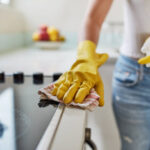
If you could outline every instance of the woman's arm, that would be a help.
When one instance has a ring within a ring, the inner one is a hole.
[[[82,28],[82,32],[81,30],[79,37],[80,35],[79,41],[80,39],[80,42],[85,40],[89,40],[97,44],[99,38],[99,34],[101,27],[108,12],[111,6],[113,0],[90,0],[84,21]]]
[[[80,35],[80,42],[78,48],[77,58],[75,62],[71,67],[69,71],[65,72],[58,80],[59,81],[55,82],[53,91],[51,93],[64,101],[64,103],[69,103],[73,100],[77,103],[82,103],[85,98],[90,92],[90,90],[94,87],[96,91],[100,96],[99,103],[100,107],[104,105],[104,90],[103,83],[101,77],[98,72],[98,68],[106,62],[108,58],[108,54],[97,54],[96,51],[96,47],[95,42],[97,44],[99,36],[99,32],[102,24],[112,3],[112,0],[91,0],[91,3],[89,4],[81,34]]]

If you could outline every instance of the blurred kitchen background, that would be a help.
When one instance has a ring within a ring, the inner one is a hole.
[[[8,74],[12,74],[13,72],[22,71],[26,74],[31,74],[34,72],[42,72],[47,75],[52,74],[55,72],[65,72],[75,59],[78,36],[80,29],[84,16],[87,5],[87,0],[0,0],[0,71],[3,71]],[[106,99],[106,106],[102,109],[98,109],[92,113],[89,113],[88,122],[88,126],[92,128],[93,132],[93,138],[97,145],[99,150],[118,150],[120,144],[118,134],[111,107],[111,84],[112,74],[114,66],[115,61],[119,54],[119,49],[123,39],[123,1],[119,0],[115,0],[112,7],[110,12],[106,19],[101,32],[100,39],[98,46],[98,51],[104,52],[108,52],[110,56],[110,61],[100,70],[104,79]],[[52,25],[58,28],[63,35],[65,36],[66,40],[59,49],[43,50],[35,46],[35,42],[32,41],[32,33],[38,29],[41,24],[46,24],[50,26]]]
[[[87,5],[87,0],[78,1],[80,0],[73,1],[71,0],[37,0],[0,0],[0,54],[5,54],[7,51],[7,54],[17,51],[19,52],[25,48],[27,49],[32,47],[32,50],[35,49],[34,44],[32,40],[32,33],[38,29],[41,24],[46,24],[50,26],[56,26],[67,39],[61,47],[62,50],[67,50],[69,54],[71,50],[75,50],[77,46],[78,36]],[[98,47],[100,49],[107,52],[107,51],[114,50],[118,51],[122,41],[123,35],[122,36],[123,30],[123,19],[122,15],[123,15],[122,1],[115,0],[111,10],[103,26],[101,33],[100,41]],[[9,63],[7,60],[7,65],[0,59],[0,67],[1,69],[9,72],[9,68],[11,73],[12,69],[13,66],[6,68]],[[18,54],[18,59],[20,59],[20,55]],[[32,65],[38,65],[37,64]],[[32,51],[31,54],[32,56]]]

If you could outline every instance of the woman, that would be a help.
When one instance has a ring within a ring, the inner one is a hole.
[[[125,4],[125,13],[124,17],[125,25],[125,29],[123,46],[121,48],[121,54],[117,62],[116,67],[114,72],[113,85],[113,107],[122,143],[122,150],[150,150],[150,82],[150,69],[144,65],[140,65],[137,61],[144,56],[140,50],[145,40],[149,36],[150,30],[150,0],[124,0]],[[55,84],[55,88],[52,92],[52,94],[57,96],[59,99],[63,99],[65,103],[70,103],[73,99],[77,102],[81,103],[92,87],[96,87],[95,88],[100,97],[99,103],[102,107],[104,104],[104,99],[103,84],[100,76],[98,71],[98,67],[105,63],[108,57],[108,54],[97,54],[95,50],[99,38],[99,34],[101,27],[108,12],[112,4],[112,0],[91,0],[87,10],[84,22],[80,36],[80,41],[78,49],[77,58],[75,62],[72,66],[70,70],[63,74]],[[145,63],[146,63],[150,60],[148,56]],[[143,63],[143,59],[139,61],[139,62]]]

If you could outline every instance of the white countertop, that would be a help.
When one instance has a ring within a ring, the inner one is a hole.
[[[65,49],[51,50],[42,50],[35,48],[30,47],[28,48],[22,48],[14,52],[9,53],[4,55],[0,55],[0,70],[5,72],[8,74],[19,71],[23,71],[26,74],[31,74],[34,72],[42,72],[47,75],[54,74],[52,73],[59,72],[63,72],[67,70],[75,60],[76,56],[76,49],[71,49],[63,50]],[[108,50],[98,51],[99,52],[104,52],[109,54],[110,55],[110,59],[109,60],[117,58],[119,54],[115,50],[111,50],[107,49]]]

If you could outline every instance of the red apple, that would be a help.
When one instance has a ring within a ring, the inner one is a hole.
[[[40,31],[45,31],[46,32],[48,28],[48,26],[46,25],[41,25],[40,27]]]
[[[49,40],[49,36],[47,32],[40,32],[40,40],[43,41],[48,41]]]

